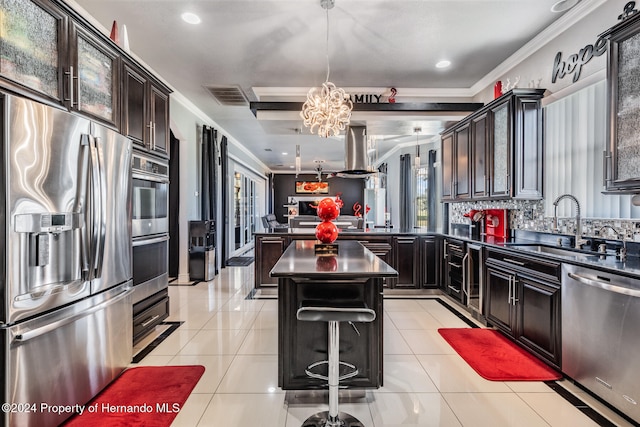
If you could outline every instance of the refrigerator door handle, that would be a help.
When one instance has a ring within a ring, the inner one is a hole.
[[[96,137],[90,136],[91,142],[91,172],[92,176],[91,183],[91,218],[92,222],[91,229],[92,254],[90,264],[91,274],[90,279],[95,279],[100,277],[101,273],[103,248],[104,242],[103,236],[104,232],[104,227],[102,219],[103,211],[103,196],[101,171]]]
[[[100,137],[94,137],[97,156],[98,160],[96,166],[99,178],[97,198],[99,202],[99,216],[97,232],[96,253],[95,265],[96,273],[96,278],[102,277],[102,272],[104,256],[106,227],[104,209],[107,209],[106,196],[106,178],[105,171],[103,167],[101,159],[102,157],[99,153],[102,148],[102,141]]]
[[[91,166],[90,149],[90,136],[87,134],[82,134],[80,143],[81,153],[80,155],[81,161],[79,168],[80,176],[78,182],[78,187],[75,204],[74,211],[82,215],[83,223],[81,227],[81,239],[80,246],[81,268],[84,280],[89,278],[91,246],[91,236],[89,228],[91,222],[90,213],[91,207],[90,178],[88,172]]]
[[[19,343],[23,343],[48,333],[63,326],[74,322],[81,318],[85,317],[96,312],[104,309],[109,306],[114,304],[133,293],[135,289],[128,288],[108,300],[94,306],[89,309],[68,317],[59,320],[46,325],[14,336],[13,340]]]

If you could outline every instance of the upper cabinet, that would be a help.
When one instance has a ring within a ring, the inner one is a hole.
[[[605,154],[605,189],[610,191],[636,193],[640,192],[640,126],[640,14],[635,14],[613,27],[601,36],[608,38],[608,64],[607,71],[608,93],[608,125],[609,147]]]
[[[168,155],[169,127],[169,90],[151,75],[145,72],[135,65],[127,61],[123,61],[123,91],[122,132],[131,138],[133,142],[140,147],[156,154],[164,156]]]
[[[542,199],[543,127],[541,105],[544,89],[513,89],[485,106],[443,132],[442,141],[443,201],[452,201],[513,198],[518,199]]]
[[[67,67],[68,19],[62,10],[50,3],[33,0],[9,0],[0,2],[0,77],[4,84],[19,92],[25,92],[44,97],[53,102],[63,103],[64,82],[62,77]]]
[[[107,124],[117,128],[119,124],[119,104],[118,100],[119,86],[119,57],[115,50],[95,33],[72,21],[70,28],[69,53],[69,67],[65,72],[67,93],[65,97],[65,101],[68,108],[90,116]]]
[[[20,94],[82,114],[118,130],[129,136],[143,148],[155,153],[166,156],[168,152],[169,128],[169,99],[170,89],[147,71],[105,35],[96,30],[83,18],[61,1],[55,0],[0,0],[0,85]]]

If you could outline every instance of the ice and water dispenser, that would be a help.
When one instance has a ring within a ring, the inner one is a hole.
[[[33,293],[47,290],[59,284],[68,284],[72,282],[79,282],[83,280],[82,270],[90,261],[83,259],[81,227],[84,224],[80,213],[38,213],[36,214],[19,214],[14,216],[14,231],[19,234],[19,277],[20,289],[17,297],[31,298]]]
[[[189,270],[190,280],[195,280],[208,281],[214,279],[216,272],[215,249],[215,222],[211,220],[205,220],[203,221],[189,221]]]

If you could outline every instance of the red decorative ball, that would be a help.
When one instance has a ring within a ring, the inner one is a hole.
[[[324,243],[332,243],[337,239],[338,235],[338,229],[335,224],[329,221],[324,221],[316,226],[315,234],[317,239]]]
[[[338,266],[337,258],[334,256],[319,256],[316,260],[316,271],[336,271]]]
[[[324,198],[318,203],[317,212],[318,217],[323,220],[332,220],[337,218],[340,212],[340,208],[333,199],[329,198]]]

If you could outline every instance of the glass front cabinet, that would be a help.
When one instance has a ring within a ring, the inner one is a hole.
[[[45,102],[61,105],[70,110],[78,111],[113,127],[119,126],[118,94],[119,90],[118,80],[119,58],[116,50],[108,39],[73,19],[68,12],[51,1],[37,0],[0,0],[0,77],[5,85],[17,92]]]
[[[604,155],[604,184],[607,191],[635,193],[640,192],[640,134],[637,127],[640,122],[640,13],[637,13],[619,23],[601,35],[608,39],[608,62],[607,73],[608,95],[608,126],[609,146]]]
[[[0,77],[13,89],[19,92],[27,91],[58,103],[63,103],[63,77],[66,70],[66,62],[68,18],[63,11],[49,3],[32,0],[0,0]]]

